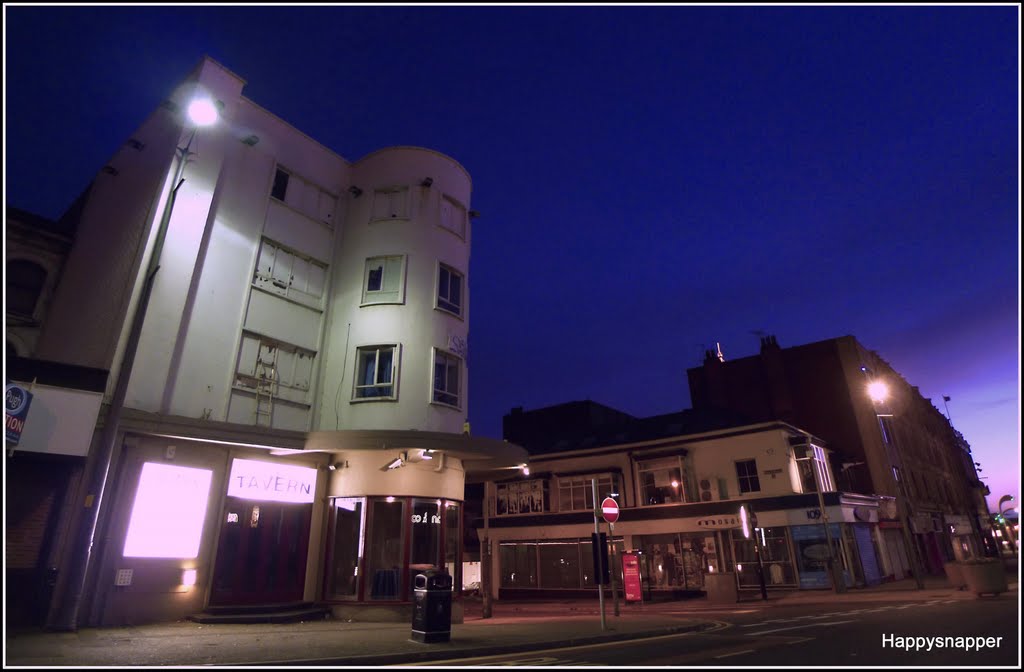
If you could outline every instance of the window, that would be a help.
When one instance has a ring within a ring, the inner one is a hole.
[[[434,360],[433,401],[458,408],[460,407],[459,398],[461,359],[453,354],[435,348]]]
[[[275,175],[271,193],[272,197],[283,202],[285,199],[290,175],[283,170],[278,168]]]
[[[359,580],[358,568],[362,549],[362,542],[365,531],[365,523],[364,518],[365,502],[363,498],[333,498],[331,512],[333,516],[331,551],[331,568],[327,575],[327,585],[325,595],[335,598],[352,598],[357,595]]]
[[[396,398],[397,359],[396,355],[397,345],[380,345],[376,346],[361,347],[357,349],[356,376],[354,394],[354,399],[392,399]]]
[[[264,238],[261,242],[253,282],[254,286],[271,293],[286,297],[295,301],[314,308],[321,306],[327,272],[326,265],[305,255],[288,250],[280,244]]]
[[[437,307],[461,317],[463,275],[452,268],[440,263],[439,268]]]
[[[608,473],[603,475],[593,475],[562,477],[558,478],[559,496],[559,511],[593,511],[594,505],[592,478],[597,478],[598,503],[615,491],[616,478]]]
[[[378,220],[400,218],[408,218],[409,214],[408,201],[408,189],[402,185],[401,187],[395,187],[379,188],[375,190],[372,216],[372,220]]]
[[[546,482],[543,478],[524,481],[515,481],[508,483],[501,483],[496,485],[495,515],[500,515],[530,513],[543,513],[547,508],[546,503],[547,495]]]
[[[668,503],[684,502],[684,485],[679,457],[670,457],[638,463],[638,476],[640,480],[640,491],[642,505],[652,505]]]
[[[444,196],[441,200],[440,223],[442,227],[456,234],[461,238],[465,238],[466,220],[467,213],[464,206],[448,196]]]
[[[382,303],[401,303],[402,297],[404,266],[405,256],[384,256],[367,258],[365,266],[362,305]]]
[[[760,491],[759,479],[757,473],[756,460],[736,461],[736,468],[740,494]]]
[[[370,501],[370,525],[366,540],[365,561],[370,600],[398,600],[402,594],[402,577],[400,573],[403,563],[403,541],[406,531],[404,522],[407,518],[405,500],[389,498]]]
[[[198,557],[213,471],[158,463],[146,462],[142,467],[130,518],[123,551],[123,557],[168,558],[192,559]]]
[[[37,263],[24,260],[14,260],[7,265],[6,277],[7,279],[5,296],[6,300],[6,309],[8,313],[31,317],[34,315],[36,306],[40,297],[47,274],[45,269]]]

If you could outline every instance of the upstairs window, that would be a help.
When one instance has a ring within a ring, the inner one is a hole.
[[[432,401],[460,409],[460,387],[461,359],[455,355],[435,348],[434,355],[434,372]]]
[[[45,269],[35,262],[24,260],[14,260],[7,264],[6,275],[6,287],[5,296],[7,313],[28,317],[33,316],[44,286],[47,273]]]
[[[681,503],[685,501],[683,475],[683,471],[678,456],[638,462],[638,475],[640,482],[640,490],[642,505],[653,505],[671,503]]]
[[[290,174],[279,168],[276,171],[271,192],[271,196],[276,199],[283,202],[285,201]]]
[[[440,222],[442,227],[452,232],[461,238],[465,238],[467,215],[466,208],[450,197],[445,196],[441,199]]]
[[[559,495],[558,505],[560,511],[593,511],[595,507],[592,478],[597,480],[597,491],[598,503],[615,492],[616,479],[614,475],[608,474],[595,474],[582,476],[559,477],[558,481]]]
[[[404,266],[405,256],[384,256],[367,258],[365,265],[362,304],[393,303],[401,303],[402,297]]]
[[[458,316],[462,316],[462,295],[463,277],[461,273],[446,265],[440,263],[439,268],[437,307]]]
[[[757,472],[756,460],[752,459],[750,460],[738,461],[735,463],[740,493],[759,492],[760,488],[759,480]]]
[[[397,357],[397,344],[361,347],[357,349],[356,376],[354,394],[354,399],[396,399]]]
[[[375,190],[372,215],[372,220],[399,219],[409,218],[408,189],[404,187],[395,187],[379,188]]]

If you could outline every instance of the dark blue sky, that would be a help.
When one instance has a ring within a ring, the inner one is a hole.
[[[1017,6],[894,6],[260,7],[5,7],[5,203],[51,217],[58,217],[117,148],[206,53],[248,81],[243,94],[351,161],[384,146],[419,144],[460,160],[473,176],[475,219],[471,270],[470,417],[475,434],[500,437],[503,413],[588,398],[643,417],[690,407],[685,369],[700,365],[704,351],[719,342],[727,360],[757,353],[760,332],[775,334],[783,347],[850,334],[882,355],[942,411],[944,394],[954,423],[970,442],[994,495],[1020,493],[1019,10]]]

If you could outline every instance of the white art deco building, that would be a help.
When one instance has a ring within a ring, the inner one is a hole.
[[[82,207],[76,237],[35,351],[39,359],[110,371],[103,409],[63,517],[59,577],[50,617],[59,624],[71,610],[81,625],[111,625],[175,619],[213,608],[313,603],[354,618],[408,618],[414,576],[427,568],[446,569],[460,588],[465,473],[516,466],[526,461],[525,450],[501,440],[472,437],[466,429],[472,180],[459,162],[430,149],[393,146],[351,163],[243,96],[243,80],[208,58],[197,69],[136,131],[97,174]],[[197,98],[214,103],[215,122],[199,127],[185,113]],[[131,327],[140,311],[145,316],[134,346]],[[105,417],[117,431],[104,449]],[[87,563],[81,562],[83,541],[93,540]],[[115,400],[119,380],[124,388],[123,406]]]

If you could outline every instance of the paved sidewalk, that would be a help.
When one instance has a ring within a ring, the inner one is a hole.
[[[638,604],[620,602],[620,616],[613,616],[614,602],[607,597],[605,607],[606,630],[601,629],[598,600],[494,601],[491,619],[482,619],[480,600],[466,599],[464,623],[452,625],[450,641],[426,644],[411,640],[411,624],[345,622],[331,619],[290,624],[199,624],[188,621],[154,625],[113,628],[84,628],[72,633],[26,632],[6,633],[4,667],[102,667],[244,665],[368,666],[399,665],[420,661],[534,651],[538,649],[713,629],[726,614],[799,605],[879,601],[926,601],[942,599],[979,600],[974,594],[950,588],[943,577],[928,577],[924,590],[917,590],[913,579],[836,594],[829,590],[770,592],[768,601],[762,600],[759,591],[744,592],[739,603],[711,603],[707,598]],[[1017,573],[1009,576],[1010,592],[993,599],[1017,599]]]

